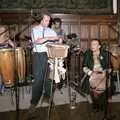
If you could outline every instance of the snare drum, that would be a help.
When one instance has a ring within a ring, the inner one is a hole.
[[[26,65],[25,56],[25,52],[23,48],[21,47],[17,47],[15,51],[16,63],[16,68],[17,76],[19,80],[19,84],[20,83],[24,82],[25,78],[26,70]]]
[[[68,50],[69,46],[68,45],[58,44],[47,44],[48,50],[48,57],[53,58],[63,58],[67,57]]]
[[[10,48],[6,48],[4,49],[0,49],[0,71],[2,78],[2,80],[6,87],[12,87],[14,84],[14,77],[15,79],[14,72],[15,68],[14,63],[15,58],[14,57],[14,50]]]

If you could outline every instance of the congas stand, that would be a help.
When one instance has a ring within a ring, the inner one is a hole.
[[[3,83],[5,87],[6,88],[10,89],[11,93],[11,98],[13,97],[13,93],[15,90],[16,107],[16,120],[19,120],[19,113],[18,115],[19,111],[18,113],[19,109],[19,88],[17,87],[18,83],[18,80],[16,68],[16,56],[15,58],[16,52],[15,54],[16,50],[16,47],[12,48],[6,48],[0,49],[0,62],[3,64],[0,64],[0,72],[2,76],[3,82]],[[13,103],[13,100],[12,101]]]
[[[15,79],[14,84],[15,82],[14,86],[15,94],[16,108],[16,120],[19,120],[19,89],[18,82],[19,84],[19,79],[17,71],[17,64],[16,55],[16,51],[17,47],[15,45],[14,48],[14,66],[15,64],[14,71],[14,81]],[[15,44],[15,37],[14,39],[14,46]]]
[[[51,84],[51,93],[49,102],[48,115],[48,120],[51,120],[51,115],[53,103],[54,95],[55,90],[56,86],[55,84],[60,82],[60,81],[57,65],[58,65],[58,61],[59,59],[67,57],[68,50],[69,46],[68,45],[56,44],[49,44],[47,45],[48,49],[48,57],[54,61],[54,64],[53,77]]]

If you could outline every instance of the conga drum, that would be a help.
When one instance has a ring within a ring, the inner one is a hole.
[[[120,55],[114,56],[113,54],[111,58],[113,69],[113,71],[119,71],[120,69]]]
[[[17,47],[15,50],[15,56],[16,60],[15,58],[16,62],[16,71],[19,82],[19,83],[23,83],[25,81],[26,67],[25,53],[24,49],[21,47]]]
[[[117,44],[112,44],[110,48],[110,50],[112,54],[111,60],[112,62],[113,70],[115,71],[119,71],[120,69],[120,51],[118,50],[120,50]]]
[[[60,78],[59,74],[61,73],[60,70],[60,69],[64,69],[62,65],[63,63],[62,62],[62,58],[68,57],[67,56],[69,46],[68,45],[58,44],[47,44],[48,50],[48,57],[53,60],[52,61],[51,63],[53,64],[53,69],[54,67],[53,71],[51,68],[50,72],[50,76],[48,77],[52,78],[53,75],[53,81],[54,79],[56,83],[59,83],[60,82]]]
[[[14,49],[8,48],[4,48],[6,49],[0,49],[0,73],[2,77],[2,80],[6,87],[12,87],[14,84],[14,82],[15,78],[14,80],[15,76],[14,74],[15,70],[14,61],[15,60],[14,55]]]
[[[48,57],[53,58],[63,58],[67,57],[68,51],[69,46],[68,45],[58,44],[47,44],[48,50]]]
[[[107,73],[106,72],[98,71],[94,71],[90,77],[89,79],[90,87],[92,88],[93,92],[95,92],[99,94],[103,93],[106,89],[106,80],[107,82],[107,86],[109,89],[110,85],[110,81],[107,77],[106,79],[106,75]]]

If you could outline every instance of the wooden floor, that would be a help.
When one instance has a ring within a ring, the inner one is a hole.
[[[91,104],[87,103],[85,103],[79,102],[81,103],[77,103],[76,108],[77,109],[71,110],[69,106],[70,105],[66,105],[54,106],[52,107],[51,120],[102,120],[105,115],[104,112],[94,113],[93,113],[91,108]],[[19,112],[14,111],[8,112],[1,112],[0,115],[0,120],[27,120],[26,118],[26,114],[27,110],[19,110]],[[34,112],[34,117],[30,120],[48,120],[48,107],[39,107],[41,108],[37,108],[35,114]],[[109,108],[108,106],[109,114],[110,115],[112,115],[113,116],[115,120],[120,120],[120,103],[109,103]],[[17,117],[16,118],[16,113],[19,113]]]

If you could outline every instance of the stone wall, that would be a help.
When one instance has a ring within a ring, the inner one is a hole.
[[[101,12],[99,13],[108,13],[112,12],[112,0],[1,0],[0,3],[0,8],[3,9],[39,9],[44,7],[49,9],[53,12],[57,12],[72,13],[91,13],[89,12],[93,13],[93,12],[97,13]]]

